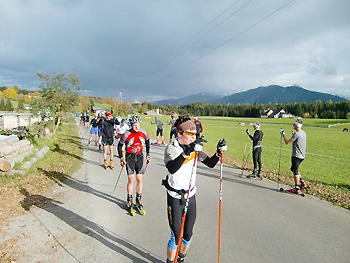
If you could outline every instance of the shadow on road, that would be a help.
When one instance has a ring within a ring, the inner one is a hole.
[[[61,206],[62,202],[40,195],[31,195],[25,188],[21,188],[20,192],[26,197],[21,202],[22,207],[29,212],[31,206],[35,206],[44,210],[50,213],[66,223],[78,231],[95,239],[116,252],[128,258],[134,262],[148,262],[143,259],[153,262],[163,262],[163,261],[144,251],[145,249],[136,246],[129,241],[122,237],[108,233],[103,227],[91,221],[86,219],[75,213]],[[127,252],[124,247],[137,253],[140,257],[135,256]]]
[[[94,161],[86,159],[83,158],[75,154],[73,154],[63,149],[62,150],[58,144],[55,144],[55,148],[54,151],[64,155],[68,155],[73,157],[85,163],[89,163],[95,165],[103,167],[103,165],[99,162]]]
[[[223,176],[223,181],[227,181],[235,183],[249,186],[258,188],[270,190],[275,191],[277,190],[274,188],[267,187],[259,185],[252,183],[237,179],[227,177]],[[220,179],[219,175],[213,175],[213,173],[211,174],[199,171],[197,171],[197,175],[200,175],[212,178]],[[249,180],[251,179],[246,179]]]
[[[39,171],[52,180],[60,186],[66,185],[79,191],[85,192],[96,196],[116,204],[122,209],[126,211],[127,211],[126,206],[126,201],[122,200],[111,195],[97,190],[89,186],[84,182],[76,179],[70,176],[60,172],[54,171],[47,171],[41,168],[38,168]]]

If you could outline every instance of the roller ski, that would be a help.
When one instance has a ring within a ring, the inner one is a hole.
[[[251,179],[256,179],[261,180],[264,178],[262,177],[260,172],[253,171],[253,173],[249,175],[246,176],[246,178]]]
[[[301,190],[297,188],[293,188],[286,190],[285,189],[281,187],[279,190],[281,192],[285,193],[298,195],[302,197],[305,197],[305,194],[300,191]]]
[[[132,201],[133,200],[129,200],[127,203],[127,209],[130,214],[130,215],[134,217],[136,214],[136,210],[134,209],[134,205]]]
[[[139,202],[141,203],[137,202],[136,202],[135,206],[137,210],[140,214],[141,215],[143,216],[146,215],[146,210],[143,209],[142,201]]]
[[[146,210],[143,209],[143,205],[141,199],[141,195],[137,194],[136,198],[136,202],[135,206],[137,210],[142,216],[146,215]]]
[[[104,167],[106,170],[109,166],[107,160],[104,160]]]
[[[110,165],[109,166],[111,170],[113,170],[115,166],[114,167],[114,163],[113,160],[110,160]]]

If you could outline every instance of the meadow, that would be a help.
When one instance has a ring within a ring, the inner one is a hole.
[[[350,190],[350,164],[349,160],[350,140],[350,132],[342,132],[343,128],[347,128],[350,130],[349,120],[329,119],[304,119],[304,125],[302,129],[307,133],[307,155],[299,170],[303,178],[310,182],[319,183],[326,185],[333,186],[348,191]],[[233,164],[239,167],[243,167],[243,157],[248,155],[248,164],[251,168],[252,163],[251,152],[252,143],[245,131],[247,127],[252,135],[255,129],[250,125],[258,120],[261,124],[261,129],[264,133],[264,137],[262,143],[262,157],[263,169],[267,170],[273,173],[277,173],[278,168],[281,141],[280,130],[282,127],[286,132],[286,136],[290,139],[293,129],[292,124],[294,119],[235,118],[227,117],[199,117],[204,127],[203,134],[208,141],[204,146],[204,150],[209,153],[215,152],[217,141],[222,138],[226,138],[228,145],[228,150],[225,154],[225,163]],[[285,145],[283,141],[282,145],[281,166],[281,174],[293,177],[290,171],[291,159],[291,145]],[[150,123],[154,121],[154,117],[148,116],[142,116],[143,121],[142,128],[146,129],[150,134],[151,138],[154,140],[157,126]],[[170,116],[160,116],[159,118],[164,124],[164,137],[169,141],[170,126],[166,124],[170,121]],[[328,127],[328,125],[343,123],[342,125],[332,127]]]

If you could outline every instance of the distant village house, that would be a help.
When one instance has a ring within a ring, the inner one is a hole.
[[[292,118],[296,117],[291,114],[286,112],[285,110],[281,109],[277,109],[273,111],[273,110],[269,108],[266,110],[264,110],[264,112],[261,118]]]

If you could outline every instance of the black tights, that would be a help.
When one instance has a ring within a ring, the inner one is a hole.
[[[259,147],[253,150],[253,157],[254,171],[256,172],[258,167],[259,165],[259,167],[258,171],[260,172],[262,168],[261,158],[261,154],[262,150],[261,147]]]
[[[178,244],[179,237],[181,226],[183,212],[185,204],[181,199],[174,198],[167,193],[167,205],[168,219],[169,225],[173,233],[174,233],[176,245]],[[183,239],[186,241],[190,241],[193,233],[193,227],[195,223],[196,217],[196,200],[195,195],[190,198],[185,221],[183,233]]]

